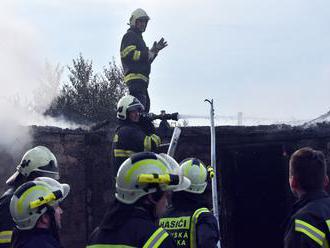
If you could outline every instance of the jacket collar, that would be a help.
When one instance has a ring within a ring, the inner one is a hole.
[[[131,31],[138,34],[142,36],[142,32],[140,30],[135,27],[131,27],[127,30],[130,31]]]
[[[317,191],[307,192],[300,196],[300,197],[294,204],[292,210],[292,214],[296,213],[297,211],[306,205],[310,202],[314,201],[315,200],[323,198],[328,197],[328,194],[324,191],[321,190]]]
[[[137,127],[139,122],[132,122],[131,120],[127,119],[125,120],[118,120],[118,124],[121,128],[121,126],[131,125],[129,126],[133,125],[137,125]]]
[[[294,216],[299,210],[309,203],[315,200],[328,197],[328,194],[324,191],[320,190],[318,191],[314,191],[305,193],[302,195],[300,197],[293,205],[289,214],[285,219],[281,226],[286,228],[287,232],[289,229],[290,223],[291,223]]]
[[[139,218],[148,219],[154,222],[157,218],[153,215],[153,208],[152,206],[148,206],[144,205],[145,206],[135,206],[132,212],[132,216],[138,217]]]

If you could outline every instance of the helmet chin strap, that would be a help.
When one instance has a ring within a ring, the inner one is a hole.
[[[56,222],[55,217],[55,211],[53,207],[48,206],[47,209],[46,213],[49,215],[50,219],[50,224],[49,229],[51,233],[55,238],[56,240],[60,241],[59,234],[59,228]]]
[[[158,219],[156,205],[159,200],[160,200],[164,193],[163,191],[159,190],[158,190],[154,193],[153,193],[146,195],[142,201],[137,206],[137,208],[141,207],[144,209],[152,216],[153,220],[154,220]]]
[[[145,203],[144,207],[145,207],[148,212],[149,210],[149,212],[154,220],[156,220],[158,217],[157,216],[156,203],[157,203],[154,198],[153,200],[153,196],[154,195],[151,194],[147,195],[147,200],[143,203]]]

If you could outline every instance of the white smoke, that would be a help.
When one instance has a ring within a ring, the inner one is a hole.
[[[60,120],[43,116],[42,113],[47,109],[54,98],[58,95],[61,83],[60,84],[63,71],[63,67],[45,62],[45,58],[46,50],[43,45],[44,43],[41,32],[30,22],[21,18],[16,11],[15,4],[5,1],[0,3],[0,73],[0,150],[6,149],[12,154],[20,153],[32,142],[29,125],[58,126],[64,128],[76,128],[79,126]]]

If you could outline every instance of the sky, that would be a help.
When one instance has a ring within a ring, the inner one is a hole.
[[[119,50],[121,39],[128,27],[127,23],[131,12],[139,7],[145,9],[151,18],[146,31],[143,35],[147,45],[151,46],[154,41],[164,37],[169,45],[158,56],[152,65],[149,90],[152,112],[158,113],[163,109],[169,112],[178,112],[183,115],[204,117],[209,115],[209,106],[203,99],[214,99],[214,106],[218,124],[234,123],[238,112],[243,112],[243,124],[250,123],[255,124],[272,121],[310,120],[330,111],[330,2],[326,0],[198,0],[163,1],[151,0],[28,0],[1,0],[0,5],[0,82],[1,90],[0,97],[4,98],[17,95],[29,97],[36,88],[43,72],[43,65],[46,60],[53,65],[68,66],[80,53],[87,59],[92,60],[96,71],[101,71],[113,58],[120,65]],[[61,82],[67,81],[65,70]]]

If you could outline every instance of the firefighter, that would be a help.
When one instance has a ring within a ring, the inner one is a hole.
[[[156,224],[157,220],[166,210],[170,191],[175,190],[182,190],[190,186],[190,181],[177,171],[179,171],[178,164],[166,154],[157,154],[150,152],[141,152],[134,155],[128,159],[121,165],[116,178],[116,188],[115,201],[109,206],[109,210],[106,214],[100,226],[95,229],[91,236],[89,243],[88,248],[105,247],[124,247],[155,248],[153,247],[167,248],[176,247],[173,240],[167,232]]]
[[[13,232],[11,247],[14,248],[38,248],[36,247],[58,248],[62,247],[60,243],[58,231],[61,226],[61,216],[63,211],[59,205],[59,203],[65,199],[70,190],[69,184],[61,184],[52,178],[44,177],[39,177],[32,181],[27,182],[23,184],[16,190],[11,199],[10,206],[10,212],[16,226]]]
[[[36,146],[25,153],[19,165],[17,166],[16,171],[6,182],[6,183],[10,188],[1,196],[0,201],[0,248],[6,248],[10,247],[10,243],[14,224],[10,215],[9,206],[11,197],[16,189],[18,187],[25,182],[32,180],[37,177],[42,176],[53,177],[51,178],[57,179],[59,178],[59,174],[57,161],[54,155],[47,147],[41,146]]]
[[[144,151],[148,151],[157,152],[159,146],[161,142],[160,138],[155,134],[155,127],[144,126],[146,122],[141,122],[141,117],[140,115],[144,108],[138,99],[130,95],[128,95],[121,98],[118,103],[117,108],[117,119],[119,120],[119,124],[117,128],[113,137],[112,157],[113,165],[115,170],[114,174],[116,174],[120,165],[129,157],[135,153]]]
[[[122,64],[124,71],[124,81],[127,85],[129,89],[129,93],[139,99],[139,100],[143,105],[145,110],[148,114],[150,107],[150,99],[148,94],[149,76],[151,68],[151,64],[157,55],[159,51],[167,46],[167,42],[162,38],[157,42],[155,41],[151,49],[147,47],[143,39],[142,34],[145,30],[150,19],[146,12],[142,9],[139,8],[132,12],[129,22],[130,27],[127,32],[122,38],[120,52]]]
[[[307,247],[329,247],[330,207],[330,199],[328,195],[325,191],[329,181],[327,174],[327,168],[324,154],[320,151],[315,150],[311,148],[306,147],[298,150],[292,154],[289,163],[289,182],[291,190],[298,198],[298,201],[294,204],[292,214],[288,221],[287,227],[284,240],[284,248]]]
[[[198,158],[188,158],[181,162],[180,166],[184,176],[190,179],[191,183],[190,187],[180,192],[175,192],[173,195],[173,205],[171,209],[164,217],[160,219],[159,225],[168,231],[174,239],[178,247],[184,247],[199,248],[203,247],[211,248],[216,247],[219,240],[219,232],[217,220],[207,207],[208,203],[205,192],[207,185],[207,171],[203,163]]]

